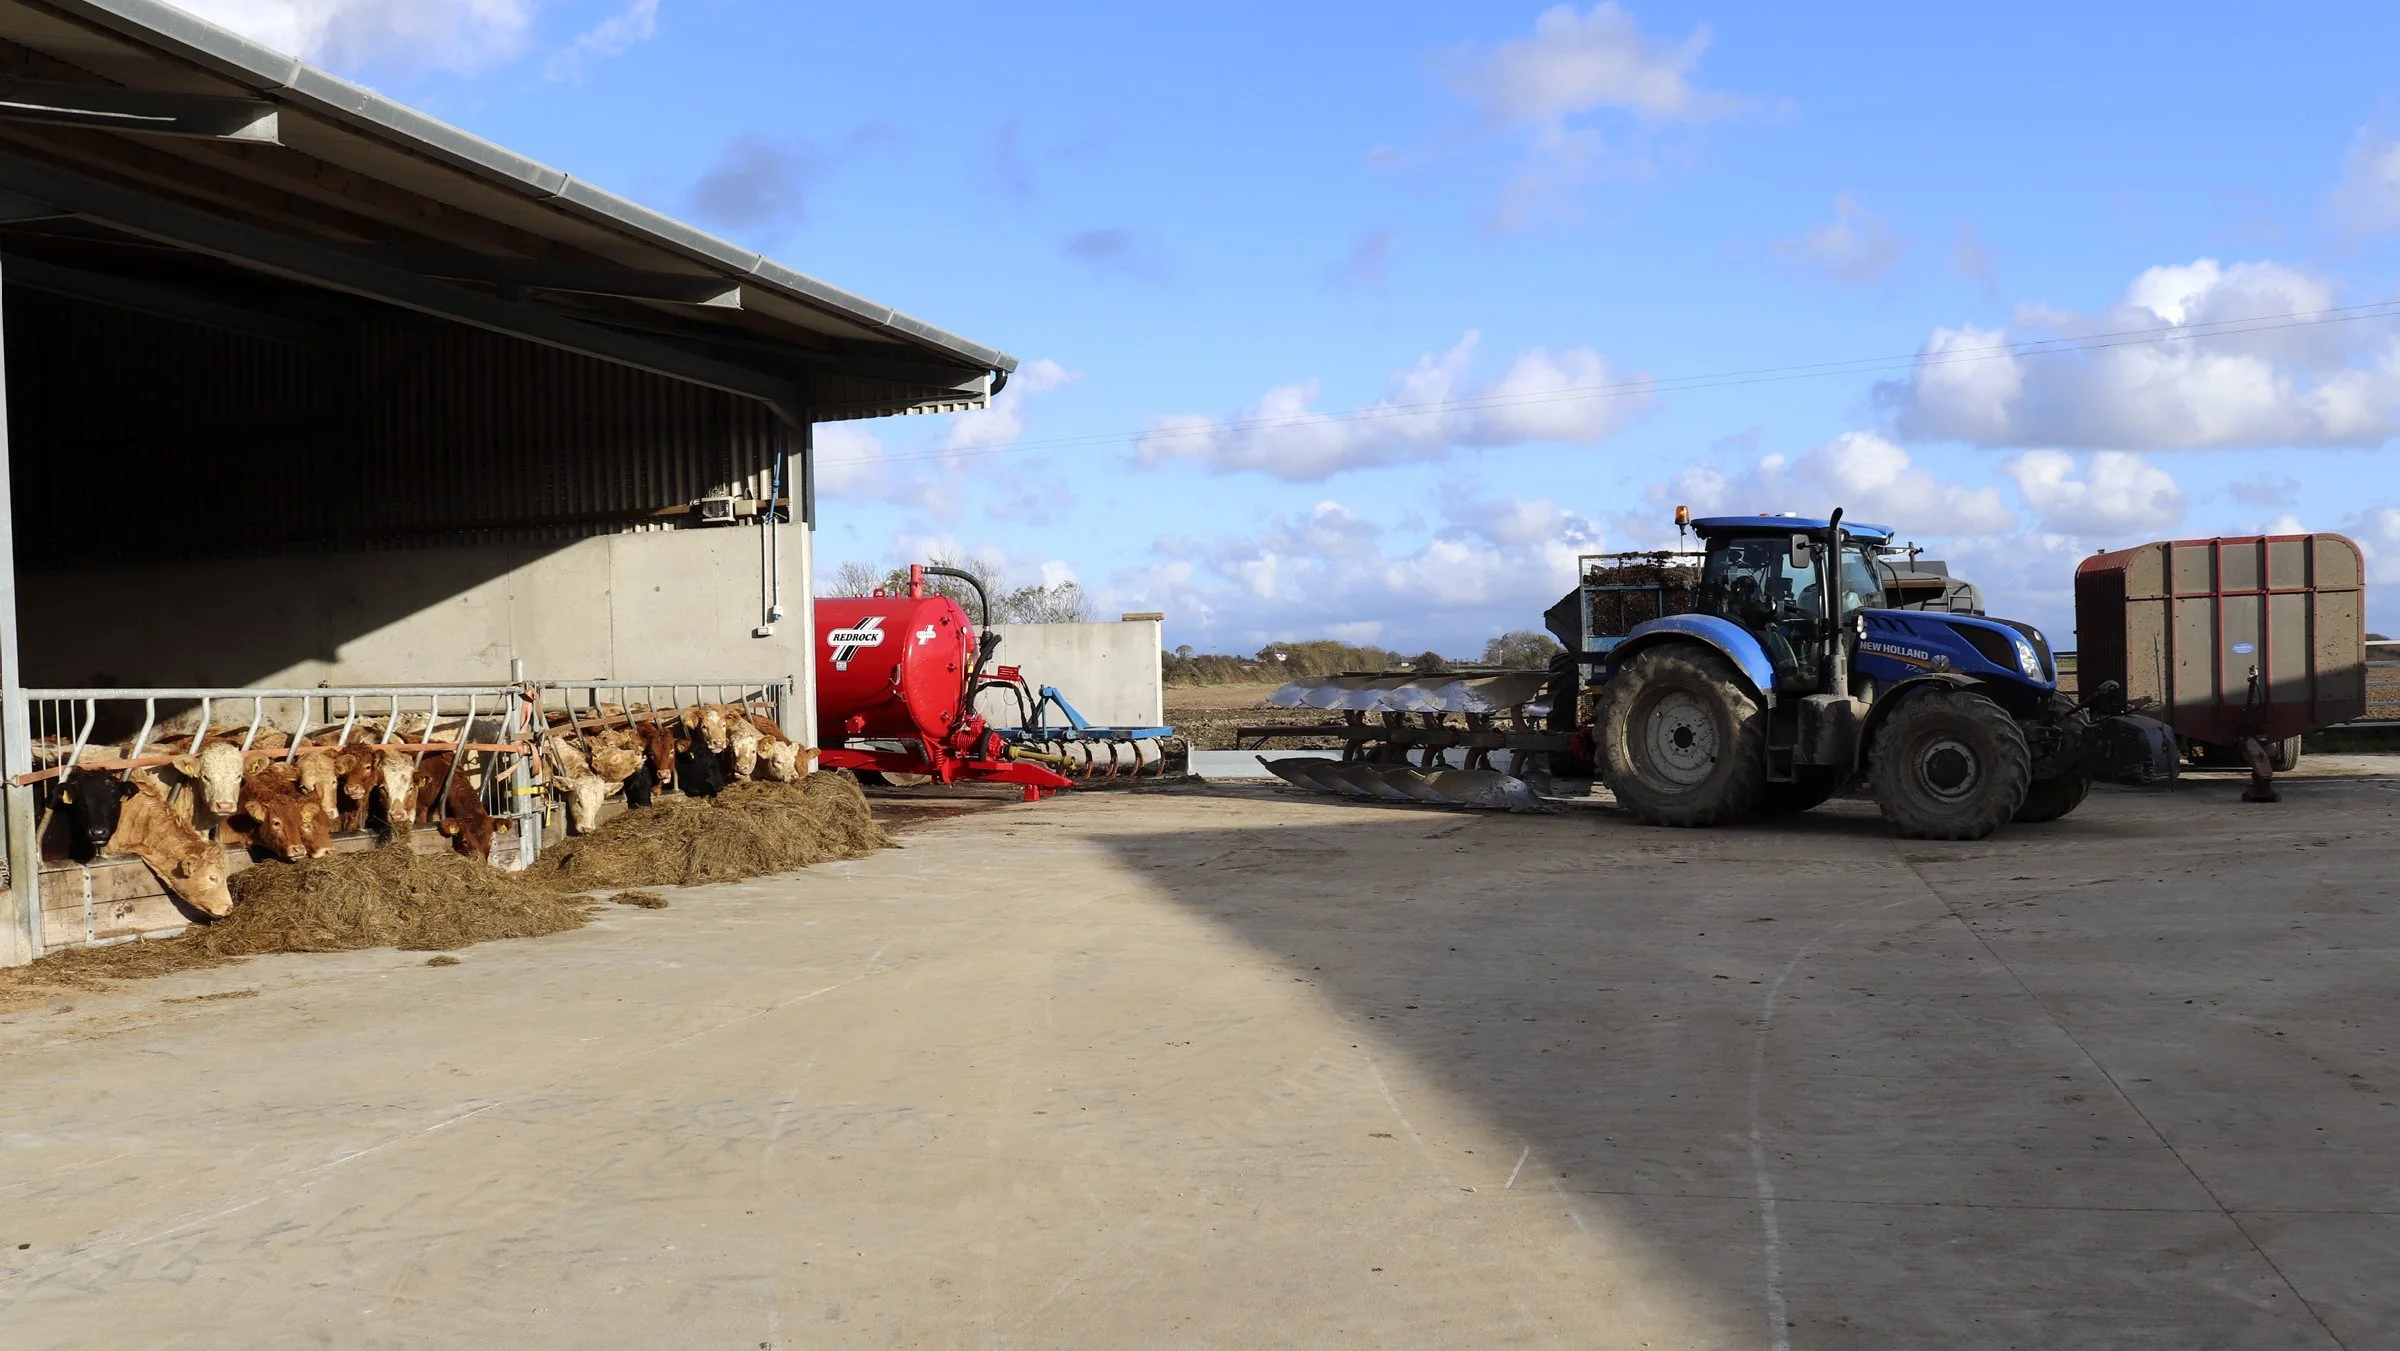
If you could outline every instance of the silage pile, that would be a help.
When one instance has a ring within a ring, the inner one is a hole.
[[[332,952],[384,947],[445,952],[487,941],[541,936],[581,927],[587,920],[586,901],[450,851],[419,855],[403,840],[366,853],[346,854],[289,865],[261,864],[239,873],[230,881],[236,904],[232,914],[184,940],[223,957],[280,952]]]
[[[495,940],[535,937],[579,928],[589,921],[592,891],[736,881],[867,855],[891,844],[855,781],[842,773],[817,773],[796,784],[736,783],[714,799],[663,798],[653,807],[624,813],[596,832],[551,846],[528,873],[513,874],[451,852],[417,854],[404,839],[369,852],[340,854],[297,864],[262,863],[233,876],[234,912],[178,938],[56,953],[30,966],[0,973],[0,1012],[68,994],[279,952],[334,952],[381,948],[443,952]],[[664,899],[632,891],[619,900],[643,908],[664,908]]]
[[[816,773],[797,784],[735,783],[713,799],[664,798],[652,807],[624,813],[596,831],[547,848],[527,877],[562,891],[690,885],[735,881],[799,869],[830,861],[863,858],[892,842],[875,822],[866,799],[853,778],[839,773]]]

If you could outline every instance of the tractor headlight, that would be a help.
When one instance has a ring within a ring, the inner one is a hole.
[[[2030,680],[2039,681],[2045,678],[2039,656],[2031,643],[2019,636],[2014,643],[2017,663],[2022,673]]]

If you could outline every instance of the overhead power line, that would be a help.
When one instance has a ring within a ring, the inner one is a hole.
[[[821,464],[902,463],[1117,444],[1168,441],[1289,427],[1380,421],[1578,401],[1652,397],[1656,395],[1755,384],[1912,371],[1951,365],[2221,337],[2400,316],[2400,299],[2296,313],[2165,325],[1893,355],[1749,369],[1681,377],[1641,378],[1512,394],[1497,394],[1404,404],[1378,404],[1352,410],[1273,417],[1206,421],[1128,431],[884,455],[821,458]]]

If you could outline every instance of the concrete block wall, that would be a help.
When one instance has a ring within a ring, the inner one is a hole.
[[[1003,640],[992,661],[1019,667],[1035,690],[1044,685],[1056,686],[1087,720],[1100,725],[1151,726],[1163,724],[1163,690],[1160,667],[1162,624],[1154,620],[1069,624],[996,624],[991,627]],[[986,696],[978,708],[997,725],[1014,726],[1021,721],[1012,702]]]
[[[764,619],[768,571],[764,529],[736,526],[594,537],[556,545],[485,545],[20,573],[21,628],[27,684],[36,687],[285,687],[504,681],[517,657],[537,680],[812,676],[808,530],[781,530],[783,621],[770,638],[752,636]]]

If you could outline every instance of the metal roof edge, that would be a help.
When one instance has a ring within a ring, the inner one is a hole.
[[[1013,372],[1017,359],[826,283],[667,215],[604,190],[349,81],[243,37],[162,0],[46,0],[57,7],[123,34],[174,48],[177,54],[265,93],[280,93],[303,105],[402,141],[406,147],[536,196],[600,218],[624,230],[870,327],[882,328],[980,366]]]

